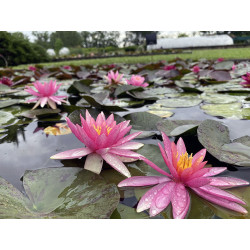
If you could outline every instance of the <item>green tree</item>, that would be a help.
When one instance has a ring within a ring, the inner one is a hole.
[[[50,44],[55,50],[55,44],[57,39],[61,39],[63,46],[68,47],[74,47],[81,46],[82,44],[82,39],[80,33],[76,31],[57,31],[50,34]]]
[[[34,31],[33,30],[32,35],[36,37],[35,42],[37,44],[47,49],[50,47],[50,35],[48,31],[42,32]]]
[[[49,60],[49,58],[45,50],[45,49],[38,45],[36,45],[30,42],[27,38],[28,37],[22,36],[19,32],[17,33],[11,33],[3,31],[1,31],[0,34],[0,53],[7,61],[9,66],[21,64],[34,63],[45,62]],[[5,62],[2,60],[0,60],[0,66],[5,66]]]
[[[59,38],[57,38],[55,42],[55,43],[54,47],[57,54],[59,53],[59,51],[64,45],[61,39]]]

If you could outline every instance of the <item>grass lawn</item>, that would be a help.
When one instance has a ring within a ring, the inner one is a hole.
[[[101,64],[124,63],[132,64],[139,63],[146,63],[155,62],[160,60],[164,60],[168,61],[177,57],[184,59],[188,59],[197,60],[202,58],[211,59],[216,59],[221,57],[227,59],[250,59],[250,47],[246,48],[241,48],[219,49],[208,49],[194,50],[189,54],[184,54],[162,55],[147,56],[129,57],[116,57],[112,58],[94,59],[77,60],[71,61],[54,62],[48,63],[41,63],[41,65],[50,66],[73,65],[96,64]],[[20,65],[13,68],[18,69],[27,68],[27,65]]]

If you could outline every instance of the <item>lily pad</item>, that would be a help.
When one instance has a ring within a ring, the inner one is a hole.
[[[166,135],[171,136],[179,136],[192,135],[196,134],[198,125],[202,122],[201,121],[191,120],[165,120],[158,123],[157,122],[157,127],[159,131],[162,131],[166,133]]]
[[[242,114],[241,103],[237,103],[239,102],[235,103],[217,104],[208,104],[201,106],[201,109],[205,111],[205,113],[206,113],[213,116],[219,116],[227,118],[240,119],[244,118],[243,117]]]
[[[58,109],[52,109],[42,108],[44,109],[39,109],[26,111],[18,115],[21,116],[32,119],[38,117],[40,118],[49,116],[54,115],[56,115],[62,110]]]
[[[119,204],[115,211],[113,213],[110,218],[113,219],[144,219],[149,218],[149,214],[148,216],[145,212],[137,213],[135,208],[132,208],[122,204]]]
[[[127,110],[123,108],[118,106],[109,105],[105,105],[101,103],[100,103],[95,99],[92,97],[94,96],[86,95],[81,96],[91,105],[94,107],[95,107],[102,110],[115,111],[125,111]]]
[[[21,100],[17,99],[9,99],[7,100],[1,100],[0,103],[0,108],[3,108],[17,104],[21,102]]]
[[[156,103],[161,105],[165,107],[173,108],[182,107],[190,107],[198,105],[201,103],[201,100],[199,99],[178,98],[171,98],[167,99],[162,99],[157,101]]]
[[[232,70],[232,65],[233,67],[234,63],[233,61],[225,61],[217,63],[214,65],[214,69],[217,70]]]
[[[164,170],[164,171],[169,172],[168,168],[165,163],[161,154],[159,147],[155,145],[151,144],[145,144],[141,149],[137,150],[137,153],[141,154],[154,163],[159,167]],[[136,161],[135,163],[131,163],[127,165],[130,166],[138,170],[139,172],[136,174],[139,175],[144,175],[163,176],[159,172],[155,170],[143,161]]]
[[[162,120],[159,116],[145,112],[135,112],[137,113],[132,113],[125,116],[123,117],[127,120],[128,120],[132,121],[130,123],[135,130],[142,130],[146,131],[157,130],[156,123]]]
[[[250,166],[249,158],[243,154],[241,150],[237,152],[233,150],[234,152],[230,151],[231,144],[229,132],[229,128],[220,122],[213,120],[204,120],[199,126],[197,131],[198,139],[203,146],[207,149],[207,151],[219,160],[223,162],[240,166]],[[250,137],[245,136],[237,139],[231,143],[240,143],[250,148],[250,141],[245,139]]]
[[[8,112],[0,111],[0,125],[6,124],[6,123],[15,118],[12,114]]]
[[[137,90],[143,90],[143,88],[138,86],[128,85],[120,85],[122,86],[118,86],[115,91],[114,94],[115,97],[119,96],[127,92],[128,91],[135,90],[139,91]]]
[[[90,84],[94,81],[87,79],[89,80],[86,80],[74,81],[72,85],[68,88],[67,92],[70,93],[76,94],[79,93],[85,93],[90,94]]]
[[[26,171],[26,172],[23,178],[23,185],[28,198],[27,198],[10,184],[0,177],[0,194],[1,199],[0,208],[0,218],[109,218],[112,213],[117,206],[119,201],[119,193],[115,185],[106,183],[100,176],[89,171],[78,168],[55,168],[41,169],[33,171]]]

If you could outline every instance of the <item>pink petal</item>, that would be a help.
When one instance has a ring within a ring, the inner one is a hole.
[[[160,143],[158,143],[158,145],[159,147],[164,160],[169,169],[171,174],[172,174],[174,178],[178,178],[178,174],[176,170],[173,166],[171,160],[168,159],[166,155],[166,153],[162,147]]]
[[[137,132],[136,132],[125,137],[124,137],[121,139],[114,145],[112,146],[118,146],[127,142],[133,139],[137,136],[141,134],[143,132],[141,131]]]
[[[136,150],[142,147],[144,144],[136,142],[129,142],[125,143],[121,145],[116,147],[117,148],[121,149]]]
[[[237,186],[240,186],[249,185],[249,182],[246,181],[241,179],[229,177],[211,177],[210,179],[209,177],[210,183],[209,185],[216,186],[224,188],[229,188]]]
[[[155,164],[143,156],[142,155],[141,160],[142,160],[146,163],[151,167],[160,173],[171,178],[172,176],[160,168]]]
[[[202,190],[209,194],[213,195],[217,197],[223,198],[227,200],[242,204],[244,204],[245,205],[246,203],[237,197],[233,195],[232,194],[218,188],[208,185],[200,187],[200,190]]]
[[[53,159],[71,159],[80,158],[89,154],[93,152],[91,149],[87,148],[77,148],[79,149],[74,149],[62,152],[54,155],[49,158]]]
[[[49,98],[48,101],[49,106],[53,109],[56,109],[57,108],[55,102],[53,101]]]
[[[167,177],[149,176],[137,176],[135,177],[131,177],[126,179],[122,181],[118,184],[118,187],[133,186],[147,186],[154,185],[165,182],[169,181],[171,180]]]
[[[86,159],[84,167],[85,169],[95,173],[97,174],[101,174],[100,173],[102,169],[103,163],[103,159],[100,155],[95,153],[92,153],[88,155]]]
[[[96,140],[96,145],[98,145],[98,148],[105,148],[105,147],[107,143],[107,136],[104,134],[102,134],[98,136]]]
[[[177,143],[177,148],[178,156],[178,160],[181,155],[186,153],[186,149],[183,139],[180,137]]]
[[[112,154],[107,153],[103,155],[102,154],[102,158],[112,167],[116,170],[121,173],[127,177],[131,177],[131,176],[127,168],[126,167],[119,158]]]
[[[210,180],[208,178],[198,177],[199,178],[195,178],[190,180],[184,183],[188,186],[191,187],[198,187],[206,185],[210,183]]]
[[[194,155],[192,161],[192,167],[195,168],[204,160],[206,153],[206,149],[203,149],[201,150]]]
[[[164,132],[161,132],[162,134],[164,146],[167,156],[170,161],[172,160],[172,153],[171,146],[171,142]]]
[[[158,214],[164,210],[169,204],[171,200],[173,191],[176,184],[175,182],[169,181],[171,182],[167,182],[162,189],[158,191],[156,195],[154,197],[151,204],[149,214],[151,215],[149,216],[154,216]]]
[[[152,188],[145,193],[140,200],[137,206],[137,212],[141,212],[149,208],[150,208],[153,198],[154,198],[158,191],[162,189],[166,184],[167,183],[161,183]]]
[[[48,100],[48,97],[42,97],[41,99],[40,106],[43,107],[44,107]]]
[[[192,188],[198,195],[207,200],[213,203],[221,206],[232,210],[243,214],[247,214],[248,213],[247,210],[238,204],[234,202],[209,194],[205,192],[199,188]]]
[[[109,151],[109,153],[115,154],[121,156],[123,156],[136,159],[142,159],[143,157],[143,156],[135,152],[128,150],[116,148],[111,148]]]
[[[190,201],[190,197],[188,192],[185,187],[182,183],[176,183],[172,195],[171,204],[172,202],[173,214],[173,218],[176,219],[184,219],[189,209]]]
[[[207,177],[217,175],[221,173],[227,169],[226,167],[213,167],[208,169],[210,170],[202,176],[204,177]]]
[[[33,90],[31,87],[26,87],[28,88],[23,90],[33,95],[37,96],[41,96],[41,94]]]

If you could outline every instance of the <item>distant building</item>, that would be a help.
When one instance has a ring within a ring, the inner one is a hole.
[[[47,54],[50,56],[55,56],[56,54],[54,50],[55,49],[47,49]]]
[[[180,48],[197,47],[218,46],[232,45],[234,44],[233,40],[230,36],[226,35],[216,35],[214,36],[203,36],[191,37],[171,38],[161,38],[157,39],[157,44],[153,45],[147,45],[147,50],[164,49]]]

